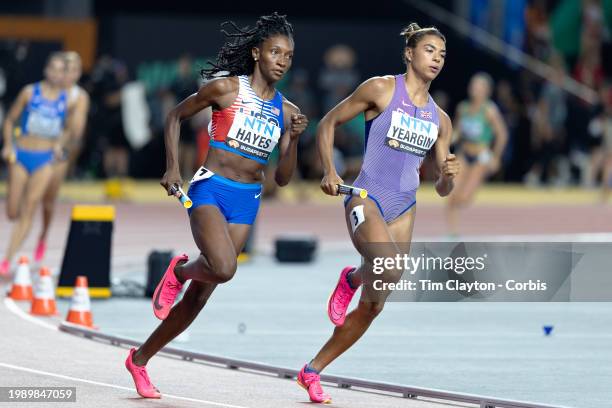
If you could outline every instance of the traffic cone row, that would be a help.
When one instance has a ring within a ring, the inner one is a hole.
[[[31,314],[43,316],[48,316],[57,315],[57,308],[55,298],[55,292],[51,274],[48,268],[41,267],[35,293],[33,295],[32,282],[30,272],[29,261],[27,257],[23,256],[19,259],[19,264],[9,294],[10,298],[17,301],[31,301]],[[88,286],[88,281],[86,276],[77,276],[76,281],[75,288],[66,320],[67,322],[92,328],[94,328]]]

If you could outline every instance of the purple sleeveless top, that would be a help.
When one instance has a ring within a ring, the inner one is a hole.
[[[390,222],[412,207],[416,201],[416,191],[419,185],[419,169],[427,153],[437,140],[439,127],[439,117],[437,106],[430,95],[424,108],[415,106],[408,95],[403,75],[396,75],[394,93],[391,101],[384,111],[373,119],[365,123],[365,150],[362,168],[353,185],[367,189],[370,196],[378,205],[386,222]]]

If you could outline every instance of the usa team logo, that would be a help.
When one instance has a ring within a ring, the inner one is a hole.
[[[272,107],[271,109],[271,113],[278,116],[280,113],[280,112],[279,108],[275,107]]]
[[[433,115],[431,111],[420,111],[419,114],[420,114],[419,116],[424,119],[429,119],[430,121],[433,117]]]

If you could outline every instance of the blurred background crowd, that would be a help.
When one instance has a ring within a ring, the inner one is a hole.
[[[457,104],[467,97],[467,83],[473,74],[484,70],[494,79],[490,98],[497,104],[510,131],[500,170],[493,177],[495,181],[521,183],[531,186],[595,186],[601,181],[606,155],[612,151],[612,0],[459,0],[416,2],[426,7],[412,6],[411,2],[392,1],[385,10],[372,10],[375,5],[358,2],[344,14],[347,20],[339,22],[332,11],[318,14],[299,5],[277,3],[260,10],[261,15],[275,9],[286,14],[295,27],[296,55],[292,69],[278,88],[310,118],[310,126],[300,139],[299,178],[318,181],[322,173],[315,147],[315,129],[320,118],[369,76],[402,73],[402,42],[397,33],[414,19],[422,25],[437,25],[447,36],[447,65],[430,89],[435,100],[453,118]],[[110,177],[157,178],[164,172],[163,129],[165,115],[175,104],[195,92],[202,83],[198,71],[213,59],[222,42],[218,23],[231,19],[243,25],[254,21],[222,10],[220,5],[207,7],[180,5],[169,11],[168,5],[155,1],[148,3],[146,16],[134,13],[143,9],[116,1],[67,1],[36,1],[28,5],[0,5],[0,14],[8,19],[41,12],[50,18],[93,20],[98,34],[90,64],[84,57],[84,74],[80,84],[90,93],[92,101],[83,150],[70,175],[75,179],[94,179]],[[61,42],[11,36],[0,31],[0,120],[23,85],[39,80],[48,53],[64,46]],[[348,122],[336,134],[336,164],[345,181],[358,173],[364,148],[364,117]],[[183,125],[181,132],[182,176],[187,180],[207,152],[209,112],[204,112]],[[545,77],[527,65],[494,50],[492,38],[522,50],[527,56],[548,66]],[[472,24],[471,31],[461,34],[450,21],[438,21],[439,9]],[[434,178],[430,164],[425,164],[421,176],[426,180]],[[478,30],[488,33],[483,42],[477,39]]]

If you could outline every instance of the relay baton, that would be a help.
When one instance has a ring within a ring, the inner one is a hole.
[[[346,195],[357,196],[363,199],[367,198],[368,195],[367,190],[360,188],[342,184],[337,184],[338,190],[338,194]]]
[[[181,202],[184,207],[188,209],[192,207],[192,202],[190,198],[185,194],[181,187],[176,185],[172,185],[170,188],[170,192]]]

